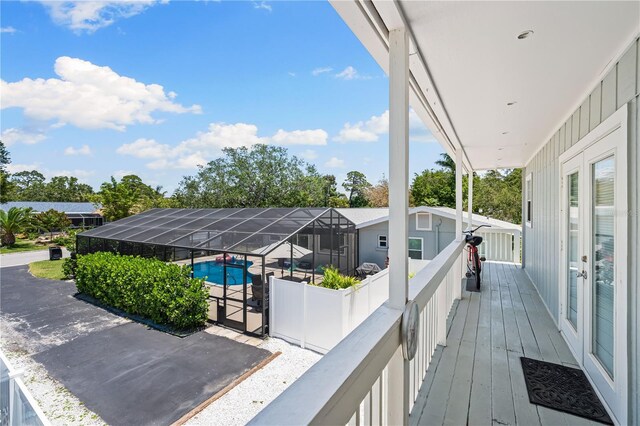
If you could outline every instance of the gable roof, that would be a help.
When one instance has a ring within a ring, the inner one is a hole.
[[[380,223],[388,221],[389,212],[389,208],[339,208],[335,210],[354,223],[357,229],[360,229]],[[409,209],[409,216],[418,213],[430,213],[435,215],[456,220],[456,210],[448,207],[417,206]],[[505,229],[520,229],[521,225],[516,224],[475,214],[473,214],[473,221],[474,225],[490,225],[491,227]],[[463,212],[463,222],[467,223],[468,212]]]

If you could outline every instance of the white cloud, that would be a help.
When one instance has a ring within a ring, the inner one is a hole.
[[[133,156],[139,158],[162,158],[171,156],[173,152],[172,148],[168,145],[159,143],[152,139],[145,139],[141,138],[130,144],[125,144],[117,148],[116,152],[120,154]]]
[[[60,79],[34,79],[26,78],[18,82],[10,83],[0,80],[0,93],[3,109],[12,107],[23,108],[26,117],[38,120],[57,120],[56,126],[68,123],[80,128],[89,129],[108,128],[123,131],[127,126],[139,123],[151,124],[160,122],[152,117],[152,113],[159,111],[177,113],[201,113],[201,108],[197,105],[186,107],[174,102],[175,94],[171,92],[166,93],[160,84],[145,84],[128,77],[121,76],[108,67],[102,67],[80,59],[67,57],[60,57],[56,60],[54,69]]]
[[[155,161],[147,164],[147,167],[151,169],[164,169],[168,168],[185,169],[194,169],[198,166],[207,164],[208,161],[199,154],[195,153],[189,155],[172,160],[164,158]]]
[[[345,164],[344,160],[340,159],[336,157],[332,157],[326,162],[325,162],[324,166],[328,168],[344,168]]]
[[[299,158],[300,157],[308,161],[316,160],[314,159],[318,158],[318,156],[317,152],[314,150],[308,149],[299,154]]]
[[[47,9],[52,20],[58,25],[64,26],[72,30],[77,33],[92,33],[101,28],[109,26],[119,19],[131,17],[141,13],[149,7],[159,3],[167,3],[167,1],[147,0],[120,0],[116,1],[41,1],[42,5]]]
[[[379,140],[380,135],[387,134],[389,130],[389,111],[387,110],[377,116],[372,116],[366,121],[360,121],[353,124],[346,122],[338,135],[332,138],[334,141],[346,143],[347,142],[375,142]],[[409,121],[410,141],[415,142],[435,142],[436,140],[412,108],[409,112]]]
[[[41,173],[48,179],[57,176],[71,176],[82,180],[91,176],[94,175],[94,171],[81,169],[65,170],[53,170],[43,167],[41,163],[37,162],[38,163],[24,164],[11,164],[7,165],[7,171],[11,174],[18,173],[24,171],[30,171],[35,170]]]
[[[46,138],[46,136],[43,132],[39,131],[32,131],[23,129],[13,128],[8,128],[2,132],[1,139],[6,146],[10,146],[16,144],[16,143],[33,144],[40,142]]]
[[[156,160],[146,165],[153,169],[170,168],[185,168],[190,169],[207,162],[220,155],[223,148],[228,147],[232,148],[249,147],[259,144],[272,144],[284,146],[297,145],[306,145],[319,146],[327,144],[328,134],[322,129],[286,131],[282,129],[278,130],[273,136],[258,136],[258,127],[252,124],[240,123],[231,124],[221,123],[211,123],[206,132],[199,132],[192,138],[183,141],[174,147],[167,144],[162,144],[152,139],[139,139],[129,144],[124,144],[115,151],[120,154],[133,156],[139,158],[152,159]]]
[[[297,74],[294,72],[288,72],[288,75],[292,77],[296,77]]]
[[[319,67],[321,68],[316,68],[311,72],[313,76],[317,76],[324,73],[328,73],[334,70],[330,67]]]
[[[261,9],[266,10],[270,12],[272,12],[272,6],[268,3],[265,1],[254,1],[252,2],[255,9]]]
[[[80,180],[85,179],[93,175],[94,175],[94,171],[85,170],[81,169],[74,169],[72,170],[60,170],[48,171],[50,170],[41,171],[45,176],[49,178],[57,176],[70,176],[78,178]]]
[[[380,135],[388,132],[389,124],[389,112],[388,110],[377,116],[372,116],[366,121],[361,121],[354,124],[349,123],[345,123],[337,136],[332,139],[342,143],[348,142],[358,141],[365,142],[373,142],[378,141]]]
[[[336,78],[340,78],[346,80],[350,80],[358,78],[358,73],[356,69],[351,66],[349,66],[346,68],[341,72],[335,75]]]
[[[1,27],[0,29],[0,33],[6,33],[13,34],[17,32],[17,31],[14,27],[10,26],[6,27]]]
[[[112,173],[112,176],[118,180],[121,180],[124,176],[131,175],[135,174],[136,173],[130,170],[126,170],[120,169],[121,170],[117,170]]]
[[[15,174],[24,171],[28,171],[35,170],[39,171],[44,174],[40,168],[40,163],[24,164],[20,164],[12,163],[7,165],[7,169],[8,173],[13,174]]]
[[[85,144],[80,147],[81,148],[76,148],[72,146],[67,147],[64,152],[64,154],[69,156],[80,155],[91,155],[91,150],[89,146]]]
[[[270,143],[278,145],[308,145],[321,146],[326,145],[328,136],[327,132],[321,129],[307,130],[299,130],[287,131],[280,129],[271,137]]]

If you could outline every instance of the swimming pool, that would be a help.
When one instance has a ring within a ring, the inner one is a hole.
[[[210,261],[205,262],[195,263],[193,272],[195,278],[203,278],[209,282],[224,285],[224,265],[222,262]],[[227,263],[227,285],[243,285],[243,261],[235,261],[231,263]],[[251,274],[247,272],[247,284],[252,284]],[[253,262],[247,260],[247,268],[251,266]]]

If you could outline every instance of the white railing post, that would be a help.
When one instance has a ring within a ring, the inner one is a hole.
[[[455,231],[456,233],[455,237],[459,242],[462,238],[463,222],[463,207],[462,184],[463,160],[462,150],[458,149],[456,152],[455,159],[456,168],[455,181],[456,205],[456,227]]]
[[[469,228],[472,228],[473,226],[472,208],[473,204],[473,170],[470,170],[468,176],[468,224]]]
[[[515,230],[513,236],[514,234],[514,253],[513,262],[516,263],[521,263],[521,231],[519,230]]]
[[[409,39],[405,28],[390,29],[389,36],[389,205],[389,303],[391,308],[403,310],[408,299],[408,164],[409,145],[408,141],[409,85]],[[404,360],[400,348],[393,356],[389,363],[388,398],[388,415],[386,420],[388,424],[408,424],[409,396],[409,362]]]

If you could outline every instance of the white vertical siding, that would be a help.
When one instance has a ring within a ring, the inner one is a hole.
[[[531,228],[524,226],[524,257],[523,265],[536,286],[547,307],[557,322],[558,316],[559,293],[558,272],[560,258],[558,242],[559,229],[559,156],[624,104],[629,104],[629,135],[628,156],[629,178],[629,298],[630,362],[629,371],[630,418],[632,424],[640,424],[640,250],[637,242],[640,238],[640,147],[640,107],[640,44],[637,39],[604,78],[593,90],[547,143],[526,166],[524,175],[533,174],[533,224]]]

